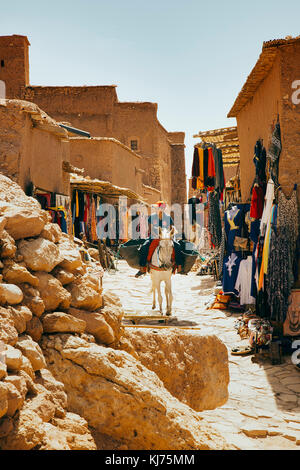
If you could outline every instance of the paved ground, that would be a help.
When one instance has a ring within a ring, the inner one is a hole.
[[[225,405],[215,410],[199,413],[225,436],[227,441],[239,449],[291,449],[300,450],[300,372],[296,370],[289,357],[285,356],[283,364],[273,366],[268,358],[262,359],[252,356],[231,356],[230,351],[232,346],[241,340],[234,327],[234,322],[239,315],[221,311],[207,309],[206,305],[215,288],[215,284],[210,276],[200,277],[191,272],[188,276],[173,275],[173,292],[174,296],[173,307],[173,324],[197,326],[203,331],[216,334],[228,347],[230,373],[229,400]],[[117,294],[121,299],[126,314],[154,314],[151,309],[152,299],[150,292],[151,279],[149,275],[138,279],[134,278],[135,270],[129,268],[125,261],[119,261],[117,272],[105,273],[103,285]]]

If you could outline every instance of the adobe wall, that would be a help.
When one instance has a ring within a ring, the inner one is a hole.
[[[171,145],[171,196],[172,204],[183,204],[187,203],[187,194],[186,179],[185,156],[185,145],[183,144],[175,143]]]
[[[6,98],[15,99],[20,99],[24,92],[25,88],[29,83],[29,56],[28,52],[29,44],[27,37],[23,36],[13,35],[11,36],[4,36],[0,37],[0,80],[4,82],[6,86]]]
[[[280,47],[281,79],[282,107],[282,112],[280,121],[282,137],[282,150],[279,161],[279,181],[286,195],[290,195],[295,183],[298,185],[298,194],[299,212],[300,210],[300,104],[293,103],[292,99],[292,95],[295,91],[292,87],[292,83],[296,80],[300,80],[300,46],[297,44]],[[299,84],[296,89],[300,89]],[[298,93],[298,100],[300,96],[300,93]]]
[[[27,185],[31,182],[36,186],[52,192],[56,192],[67,195],[69,194],[69,174],[64,172],[62,168],[62,161],[69,161],[69,149],[66,134],[65,139],[58,136],[51,132],[34,127],[29,110],[35,106],[31,103],[26,103],[22,101],[12,100],[7,102],[6,106],[0,105],[0,172],[14,180],[25,190]]]
[[[250,198],[250,191],[255,175],[255,167],[253,161],[255,143],[259,138],[263,139],[263,144],[268,151],[271,134],[271,124],[277,121],[278,113],[281,121],[282,113],[280,79],[280,60],[278,55],[270,72],[258,89],[251,100],[247,103],[237,116],[237,125],[240,148],[240,171],[242,200],[245,202]]]
[[[58,87],[30,86],[26,88],[24,99],[34,102],[52,117],[59,122],[69,122],[71,126],[81,129],[88,132],[93,136],[113,137],[112,124],[112,116],[114,107],[114,103],[117,99],[115,86],[91,86],[87,87],[83,86],[73,87],[64,86]]]
[[[137,171],[140,167],[141,158],[129,149],[114,139],[110,138],[94,138],[90,139],[82,137],[69,138],[70,146],[70,160],[71,164],[79,168],[85,168],[85,174],[93,178],[108,181],[115,185],[128,188],[142,195],[142,173]]]

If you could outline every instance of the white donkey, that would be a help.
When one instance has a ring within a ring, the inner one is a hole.
[[[156,309],[156,290],[158,295],[159,309],[162,315],[162,304],[161,283],[165,282],[165,292],[167,309],[166,310],[166,315],[171,316],[173,296],[172,293],[171,280],[173,265],[172,257],[173,253],[173,237],[175,233],[175,229],[173,227],[170,232],[169,230],[159,228],[159,244],[152,256],[150,266],[150,273],[152,282],[153,302],[152,309]]]

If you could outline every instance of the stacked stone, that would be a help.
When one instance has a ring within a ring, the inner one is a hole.
[[[47,367],[44,355],[39,343],[44,335],[66,333],[83,337],[88,342],[96,342],[106,345],[116,345],[120,339],[122,310],[117,304],[113,312],[103,301],[101,277],[104,273],[99,261],[94,260],[88,264],[83,263],[79,248],[67,234],[62,233],[58,225],[51,223],[49,214],[41,209],[37,201],[26,196],[16,184],[4,176],[0,175],[0,349],[0,412],[0,449],[30,449],[35,448],[52,449],[95,449],[96,447],[85,419],[66,411],[67,399],[63,384],[54,379]]]

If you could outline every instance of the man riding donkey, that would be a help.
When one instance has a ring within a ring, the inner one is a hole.
[[[156,213],[150,215],[148,218],[149,231],[150,235],[149,237],[140,248],[140,259],[139,261],[140,269],[135,276],[137,278],[146,274],[154,252],[160,243],[159,234],[161,229],[175,230],[173,219],[165,212],[166,204],[164,201],[158,201],[154,206],[156,209]],[[180,244],[173,237],[173,274],[176,270],[180,272],[182,268],[183,260]]]

